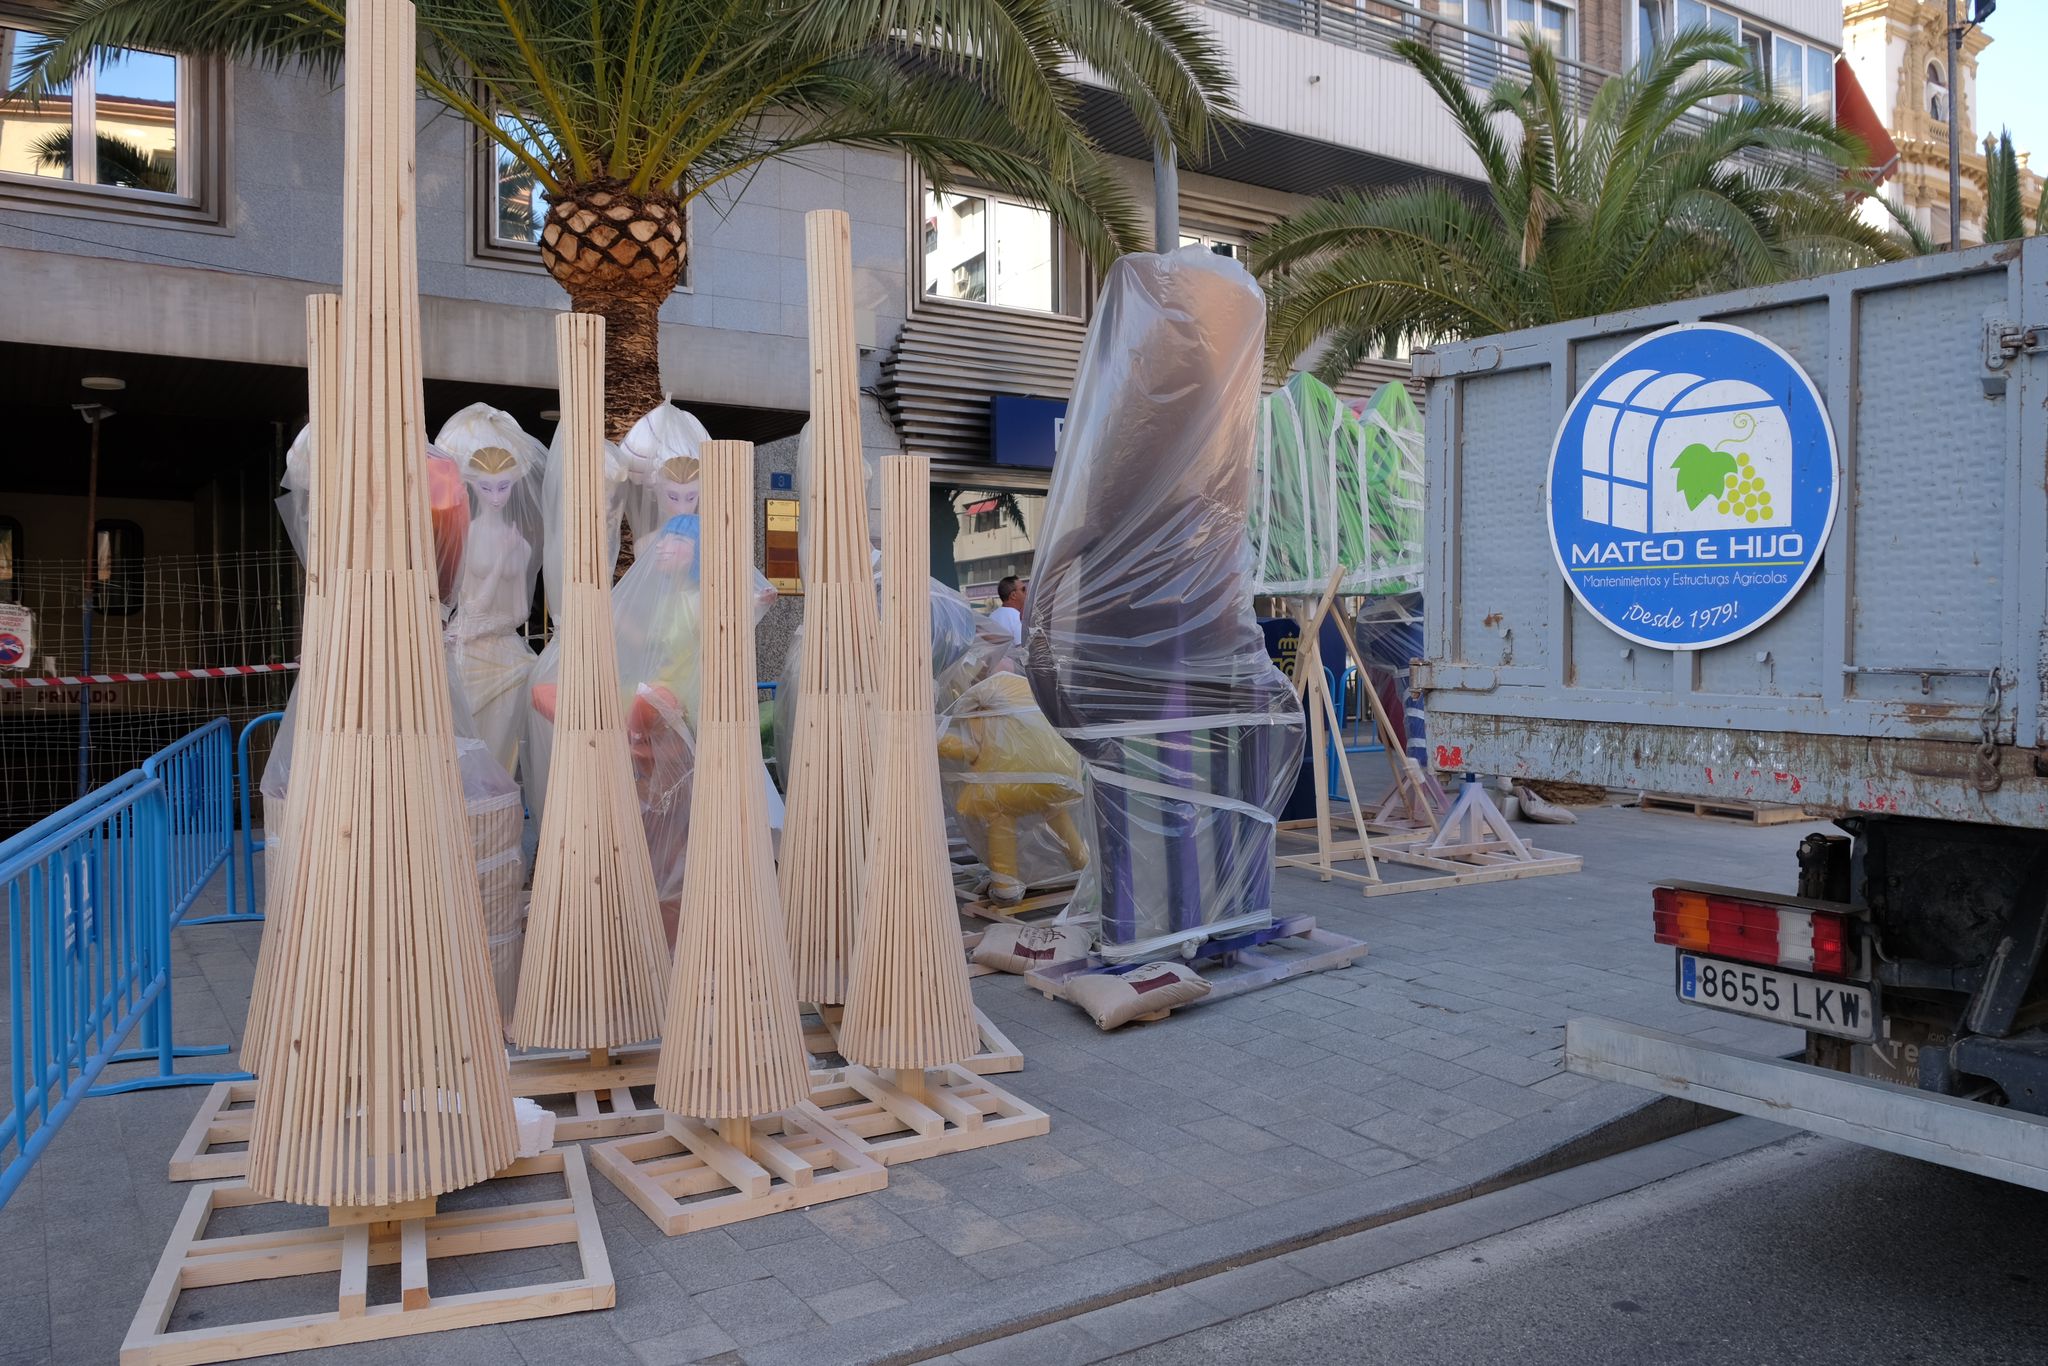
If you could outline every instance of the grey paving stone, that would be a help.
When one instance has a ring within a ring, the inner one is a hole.
[[[812,1207],[804,1212],[804,1217],[814,1226],[848,1248],[865,1249],[918,1236],[916,1230],[878,1202],[855,1198]]]
[[[606,1317],[612,1330],[623,1342],[630,1343],[671,1334],[706,1320],[704,1312],[671,1276],[663,1272],[618,1280],[616,1308]]]
[[[1226,1318],[1224,1311],[1193,1297],[1182,1289],[1170,1289],[1084,1314],[1070,1321],[1081,1331],[1115,1351],[1129,1351]]]
[[[929,1239],[921,1236],[915,1239],[890,1244],[865,1254],[864,1259],[870,1270],[899,1293],[910,1298],[986,1284],[985,1278],[959,1258]]]
[[[1279,1259],[1267,1259],[1187,1283],[1182,1289],[1191,1297],[1221,1312],[1224,1317],[1235,1317],[1293,1299],[1322,1287],[1324,1282]]]
[[[1040,1244],[1021,1240],[988,1250],[963,1256],[962,1260],[979,1274],[990,1280],[1000,1280],[1055,1263],[1060,1257]]]
[[[1084,1366],[1103,1359],[1108,1351],[1099,1340],[1085,1333],[1071,1322],[1062,1321],[960,1350],[955,1356],[965,1366]]]
[[[806,1301],[814,1312],[827,1323],[838,1323],[903,1305],[907,1302],[883,1281],[869,1280],[854,1285],[806,1297]]]
[[[1357,1132],[1384,1146],[1418,1157],[1433,1157],[1458,1146],[1461,1136],[1410,1115],[1391,1113],[1357,1126]]]
[[[763,1278],[704,1292],[694,1297],[697,1305],[707,1317],[742,1347],[793,1336],[823,1323],[807,1304],[775,1280]]]
[[[1022,1236],[1014,1231],[1004,1222],[970,1206],[951,1204],[907,1213],[906,1220],[933,1243],[956,1257],[964,1257],[1023,1241]]]
[[[828,1236],[815,1234],[757,1250],[755,1255],[777,1280],[798,1296],[807,1300],[819,1294],[846,1288],[871,1279],[863,1254],[848,1248]]]
[[[646,1366],[678,1366],[682,1363],[700,1362],[733,1351],[737,1345],[732,1337],[709,1320],[673,1334],[632,1344],[636,1359]]]

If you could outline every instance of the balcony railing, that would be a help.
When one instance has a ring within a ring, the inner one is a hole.
[[[1521,83],[1529,78],[1529,66],[1517,36],[1485,31],[1391,0],[1204,0],[1212,8],[1400,62],[1394,45],[1405,38],[1420,41],[1432,49],[1471,86],[1482,92],[1502,77]],[[1583,118],[1601,86],[1612,73],[1572,59],[1559,58],[1560,76],[1569,106]]]

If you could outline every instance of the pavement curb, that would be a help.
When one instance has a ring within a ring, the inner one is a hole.
[[[822,1359],[876,1366],[906,1366],[1016,1336],[1517,1186],[1573,1167],[1691,1132],[1729,1117],[1693,1102],[1604,1085],[1469,1143],[1443,1157],[1361,1181],[1343,1191],[1318,1193],[1027,1273],[1002,1286],[980,1287],[945,1299],[874,1314],[826,1329],[743,1349],[736,1355],[750,1366],[811,1366]]]

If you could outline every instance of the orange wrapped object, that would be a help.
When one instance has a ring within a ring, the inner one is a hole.
[[[460,469],[454,459],[430,445],[427,449],[428,488],[436,554],[439,597],[444,604],[452,603],[459,580],[470,517],[469,500]]]

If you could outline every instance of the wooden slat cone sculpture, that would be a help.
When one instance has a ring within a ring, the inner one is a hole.
[[[620,694],[610,588],[611,566],[602,465],[603,319],[593,315],[563,314],[556,321],[566,459],[561,483],[564,589],[556,626],[562,637],[553,752],[541,824],[518,994],[509,1033],[516,1042],[531,1047],[603,1050],[652,1038],[659,1030],[667,948],[633,776]]]
[[[678,1233],[877,1189],[887,1174],[809,1106],[809,1059],[803,1044],[794,974],[778,895],[761,766],[752,609],[753,455],[748,443],[714,441],[704,445],[701,469],[703,651],[694,801],[655,1098],[669,1116],[663,1134],[617,1140],[592,1150],[599,1168],[668,1233]]]
[[[1045,1133],[1048,1117],[966,1070],[953,1065],[975,1056],[981,1043],[961,943],[945,825],[933,717],[929,577],[929,458],[899,455],[881,461],[885,648],[866,870],[846,1007],[837,1036],[839,1050],[851,1064],[843,1086],[822,1087],[813,1095],[832,1119],[868,1139],[871,1153],[885,1163]]]
[[[307,297],[308,434],[311,447],[312,477],[307,506],[305,586],[303,597],[300,667],[295,684],[295,717],[317,709],[320,689],[329,672],[322,654],[325,609],[336,558],[336,531],[330,526],[339,500],[333,487],[338,464],[341,398],[341,296],[322,292]],[[274,989],[278,970],[278,948],[291,899],[286,893],[294,868],[294,838],[305,796],[315,781],[302,757],[297,770],[301,780],[289,786],[280,811],[265,811],[266,920],[259,947],[241,1049],[242,1067],[255,1071],[280,1002]]]
[[[851,1061],[871,1067],[918,1070],[962,1061],[975,1053],[980,1043],[959,932],[935,739],[929,598],[929,459],[903,455],[882,461],[884,540],[883,576],[887,648],[883,653],[868,862],[846,1009],[839,1033],[840,1051]]]
[[[327,677],[298,721],[297,837],[271,992],[278,1006],[255,1069],[260,1078],[250,1145],[250,1186],[273,1199],[338,1208],[411,1205],[494,1176],[514,1158],[515,1132],[498,1008],[486,954],[480,896],[454,748],[427,498],[414,190],[415,56],[412,7],[394,0],[354,0],[347,18],[341,416],[330,508],[335,562],[315,650]]]
[[[799,994],[804,1001],[824,1004],[844,1002],[867,839],[868,780],[878,629],[870,559],[865,470],[861,447],[857,354],[854,341],[849,222],[842,211],[822,210],[806,214],[811,364],[811,459],[807,509],[805,642],[790,749],[780,880]]]

